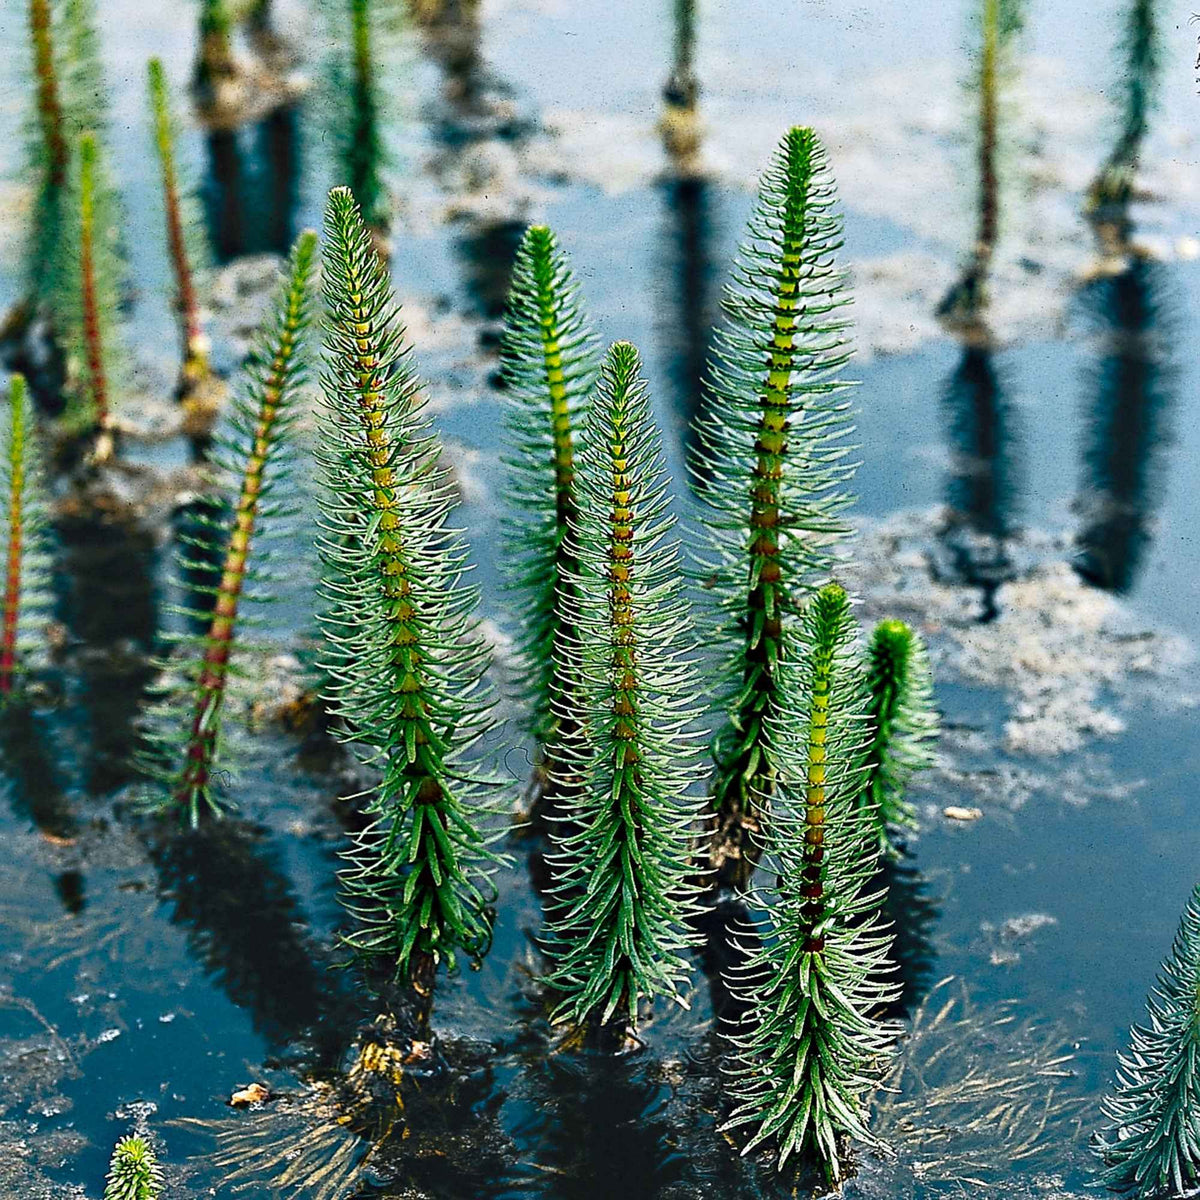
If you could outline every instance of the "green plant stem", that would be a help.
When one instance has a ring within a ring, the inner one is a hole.
[[[263,380],[255,429],[220,575],[212,619],[205,640],[206,649],[196,688],[193,719],[185,757],[185,764],[174,799],[187,810],[191,825],[198,825],[216,751],[218,719],[227,690],[229,659],[236,629],[240,600],[257,519],[267,455],[272,443],[280,405],[296,352],[299,334],[305,319],[307,278],[316,247],[316,235],[307,232],[298,239],[283,318],[271,363]]]
[[[79,201],[80,241],[79,248],[82,325],[93,419],[96,427],[104,431],[110,424],[107,380],[105,371],[101,316],[98,303],[95,269],[95,193],[96,143],[93,134],[87,133],[81,136],[79,143],[80,167],[80,197]]]
[[[10,423],[9,464],[10,482],[9,515],[3,607],[2,632],[0,636],[0,694],[9,695],[14,690],[22,577],[24,518],[26,431],[25,381],[22,376],[13,374],[10,386]]]
[[[155,142],[160,163],[169,255],[175,278],[176,293],[175,304],[181,323],[184,379],[188,382],[194,382],[208,373],[208,344],[203,330],[191,268],[188,258],[176,169],[166,80],[161,60],[154,58],[147,64],[154,125]]]

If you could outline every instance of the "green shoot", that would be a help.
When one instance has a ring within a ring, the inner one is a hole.
[[[478,820],[490,782],[474,766],[471,753],[490,725],[490,703],[483,686],[488,654],[474,630],[475,590],[463,582],[466,552],[459,534],[447,527],[452,501],[388,279],[353,196],[346,187],[333,189],[327,205],[324,280],[326,318],[323,408],[318,457],[323,475],[323,590],[330,607],[321,617],[328,647],[326,700],[362,757],[380,776],[364,807],[370,823],[355,835],[342,876],[345,903],[357,926],[345,939],[362,957],[383,961],[427,996],[439,961],[453,969],[461,954],[478,961],[491,939],[491,867],[498,861]]]
[[[1103,1108],[1112,1125],[1097,1145],[1105,1164],[1104,1181],[1110,1188],[1144,1198],[1193,1195],[1200,1180],[1200,953],[1200,885],[1191,894],[1168,958],[1162,964],[1156,986],[1147,1003],[1148,1024],[1132,1028],[1130,1052],[1120,1056],[1115,1091],[1105,1100]]]
[[[772,1143],[781,1169],[794,1152],[813,1158],[833,1185],[845,1174],[844,1141],[849,1136],[867,1145],[878,1145],[867,1126],[867,1105],[891,1054],[893,1032],[875,1016],[898,990],[886,982],[891,938],[880,927],[881,892],[869,890],[877,864],[876,836],[858,800],[865,746],[869,736],[863,668],[855,642],[857,631],[844,589],[829,583],[814,596],[805,611],[803,637],[810,650],[803,660],[791,659],[783,674],[783,700],[776,733],[782,785],[770,835],[772,866],[778,873],[778,891],[769,901],[759,940],[747,939],[748,958],[729,978],[734,993],[748,1008],[748,1014],[731,1035],[737,1056],[729,1077],[737,1104],[725,1128],[751,1128],[743,1153],[765,1143]]]
[[[148,64],[148,82],[152,114],[154,143],[161,171],[163,204],[168,248],[175,284],[175,308],[179,316],[182,348],[182,361],[179,394],[184,399],[209,375],[209,343],[203,329],[193,273],[195,243],[199,236],[199,223],[191,208],[192,196],[180,188],[175,158],[176,122],[171,106],[164,70],[160,59],[152,58]]]
[[[912,774],[931,765],[930,743],[937,737],[938,723],[933,703],[932,679],[927,653],[920,637],[900,620],[885,620],[875,627],[868,650],[868,710],[874,732],[862,796],[878,834],[882,852],[897,855],[896,834],[917,828],[916,813],[904,795]]]
[[[6,502],[5,565],[2,615],[0,619],[0,703],[16,692],[20,676],[44,649],[44,632],[51,601],[49,590],[49,556],[45,545],[48,521],[40,456],[32,407],[22,375],[11,376],[9,420],[0,461],[0,483]]]
[[[157,1200],[161,1195],[163,1184],[162,1172],[152,1149],[144,1138],[137,1136],[130,1136],[119,1141],[113,1151],[103,1200]]]
[[[268,326],[248,367],[245,393],[235,401],[232,437],[216,459],[225,478],[240,481],[231,519],[223,519],[218,505],[204,521],[215,528],[205,542],[206,549],[215,542],[222,547],[218,581],[210,590],[214,600],[211,610],[182,609],[182,614],[200,623],[199,635],[180,635],[181,646],[165,697],[154,712],[142,769],[166,788],[169,804],[194,828],[206,816],[222,816],[225,807],[216,792],[214,774],[221,753],[223,708],[227,697],[232,658],[244,620],[241,606],[254,575],[252,552],[263,523],[282,514],[272,495],[286,477],[295,400],[302,378],[302,342],[311,307],[310,286],[317,235],[307,231],[297,239],[272,323]],[[168,736],[163,729],[177,728],[183,716],[182,738]]]
[[[563,996],[554,1018],[580,1026],[590,1019],[638,1026],[639,1004],[661,994],[686,1005],[682,989],[689,975],[688,950],[696,941],[685,923],[695,910],[695,887],[688,882],[702,805],[687,795],[696,778],[695,747],[687,729],[696,719],[693,638],[668,500],[660,436],[653,422],[635,348],[619,342],[608,351],[585,429],[578,482],[578,509],[567,536],[575,563],[573,587],[559,599],[570,633],[557,650],[580,680],[589,744],[562,765],[583,778],[568,814],[552,823],[556,877],[545,943],[551,962],[548,983]],[[577,697],[567,692],[557,701],[574,717]]]
[[[778,770],[771,732],[779,716],[779,667],[800,648],[795,644],[804,598],[830,569],[832,546],[849,532],[841,515],[850,500],[843,489],[854,468],[845,461],[848,406],[838,374],[852,353],[844,308],[849,302],[844,277],[833,261],[841,242],[841,222],[823,147],[812,129],[792,128],[785,136],[760,185],[758,201],[724,298],[726,325],[717,332],[708,377],[709,405],[697,424],[699,446],[693,466],[709,545],[698,566],[712,601],[706,608],[707,637],[723,654],[721,702],[726,718],[714,741],[714,795],[719,823],[712,855],[722,882],[744,886],[756,863]]]
[[[579,734],[580,717],[571,704],[578,687],[563,654],[556,650],[572,633],[563,608],[574,600],[578,563],[567,532],[579,513],[575,494],[579,431],[596,373],[594,336],[579,303],[578,290],[567,259],[549,228],[534,225],[525,232],[514,263],[501,354],[506,400],[503,418],[507,445],[506,521],[504,528],[504,559],[517,610],[523,614],[516,649],[524,685],[519,699],[527,716],[526,728],[547,757],[542,774],[552,776],[556,754]]]

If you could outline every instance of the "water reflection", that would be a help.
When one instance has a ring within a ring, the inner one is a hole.
[[[671,1088],[661,1076],[661,1068],[648,1054],[620,1055],[563,1051],[553,1053],[542,1047],[530,1058],[519,1084],[520,1097],[514,1138],[525,1150],[525,1162],[537,1165],[524,1193],[562,1200],[597,1200],[601,1197],[652,1197],[666,1195],[685,1181],[688,1167],[677,1143],[681,1135],[666,1113]]]
[[[83,512],[59,520],[57,528],[66,583],[65,622],[77,646],[72,656],[77,669],[78,705],[87,726],[82,742],[84,786],[93,794],[102,794],[133,781],[136,776],[129,760],[135,746],[142,695],[154,672],[149,660],[157,638],[158,598],[154,575],[156,548],[154,532],[138,521]],[[80,504],[90,507],[95,497],[85,496]]]
[[[480,51],[480,0],[408,0],[410,15],[422,30],[425,52],[439,65],[443,78],[443,104],[435,115],[432,132],[443,145],[458,146],[478,135],[474,121],[493,115],[489,94],[496,86],[485,68]]]
[[[981,334],[964,340],[962,356],[943,389],[942,408],[950,442],[950,472],[946,493],[947,517],[941,540],[948,557],[945,570],[956,581],[982,590],[985,620],[996,616],[995,594],[1000,585],[1014,576],[1007,542],[1014,532],[1017,488],[1015,462],[1016,420],[1005,394],[1004,380],[986,336]]]
[[[238,256],[259,253],[286,255],[295,236],[300,172],[299,129],[299,105],[279,105],[256,124],[242,128],[213,128],[206,134],[207,172],[201,191],[210,242],[218,263],[225,263]]]
[[[1136,583],[1152,533],[1154,515],[1160,499],[1164,451],[1170,440],[1170,426],[1179,369],[1173,350],[1173,325],[1166,300],[1170,294],[1161,264],[1135,257],[1121,273],[1094,281],[1081,297],[1099,339],[1094,363],[1087,376],[1084,478],[1076,506],[1081,518],[1076,569],[1090,584],[1123,593]]]
[[[501,218],[473,223],[471,229],[457,238],[455,244],[462,267],[467,295],[478,314],[488,320],[500,320],[504,315],[513,262],[527,223],[520,219]]]
[[[1087,211],[1095,224],[1110,226],[1110,236],[1123,241],[1128,235],[1127,212],[1140,162],[1141,148],[1148,125],[1148,118],[1156,93],[1161,64],[1161,55],[1157,25],[1156,0],[1131,0],[1117,49],[1123,59],[1120,121],[1116,141],[1088,192]]]
[[[278,852],[262,829],[234,820],[208,822],[198,829],[165,837],[151,847],[151,855],[159,872],[161,889],[171,906],[171,920],[186,929],[190,950],[235,1004],[249,1011],[255,1028],[276,1051],[299,1042],[320,1039],[316,1060],[336,1058],[345,1037],[344,1024],[332,1018],[334,979],[306,932],[307,925],[292,884],[281,868]]]
[[[938,902],[930,895],[927,881],[908,860],[884,860],[881,864],[878,883],[886,889],[883,911],[893,933],[892,957],[898,968],[895,979],[901,986],[900,996],[888,1006],[888,1016],[910,1017],[930,990],[937,961],[937,953],[933,944],[933,935],[940,913]]]
[[[662,185],[665,236],[661,239],[659,292],[664,302],[659,306],[655,329],[664,365],[677,406],[676,417],[683,423],[683,436],[690,449],[704,400],[704,382],[713,326],[717,320],[717,287],[718,269],[714,261],[714,190],[712,184],[700,174],[682,173],[667,178]]]
[[[32,824],[45,840],[55,845],[70,845],[79,834],[79,819],[68,796],[60,764],[51,752],[40,716],[31,705],[18,700],[7,705],[0,721],[0,762],[3,766],[7,796],[11,809],[18,818]],[[84,875],[77,869],[66,869],[55,874],[54,886],[65,912],[73,916],[80,914],[86,906]]]

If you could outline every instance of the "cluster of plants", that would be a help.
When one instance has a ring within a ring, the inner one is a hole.
[[[900,854],[916,816],[905,792],[914,773],[929,764],[937,727],[928,657],[919,634],[895,619],[862,632],[836,570],[850,529],[850,401],[842,371],[853,353],[839,214],[824,149],[811,128],[786,133],[766,173],[726,290],[689,472],[701,515],[698,535],[680,526],[638,350],[625,341],[600,349],[567,257],[549,228],[530,227],[516,255],[502,345],[508,518],[504,529],[523,734],[538,746],[530,818],[549,842],[542,980],[552,1024],[602,1049],[628,1046],[660,1000],[684,1005],[702,917],[719,888],[732,889],[745,905],[728,981],[739,1016],[726,1030],[729,1119],[745,1153],[765,1145],[779,1166],[803,1159],[835,1184],[846,1176],[849,1142],[874,1146],[868,1110],[899,1033],[883,1016],[895,992],[879,860]],[[304,457],[294,429],[309,382],[317,257],[322,279],[316,448],[321,576],[319,690],[332,730],[360,759],[367,779],[341,872],[347,947],[376,974],[409,984],[426,1021],[439,967],[478,963],[490,946],[503,853],[502,782],[489,768],[495,701],[464,534],[371,213],[342,186],[329,193],[324,232],[297,238],[276,301],[208,458],[210,498],[181,558],[190,600],[147,713],[140,764],[159,811],[193,828],[229,814],[220,771],[231,681],[250,661],[246,634],[257,601],[271,596],[268,542],[295,509],[287,474]],[[57,19],[45,0],[31,0],[39,137],[36,237],[56,246],[56,269],[31,280],[31,297],[66,347],[66,420],[99,462],[117,452],[118,205],[103,166],[104,112],[73,97],[80,71],[63,69],[62,40],[77,42],[69,62],[90,62],[87,0],[71,0]],[[1114,1128],[1101,1144],[1111,1185],[1148,1194],[1195,1185],[1200,1157],[1195,1067],[1200,1022],[1200,896],[1190,905],[1145,1029],[1137,1031],[1108,1112]],[[14,374],[4,454],[6,565],[0,646],[0,701],[17,697],[44,641],[49,537],[34,414],[23,378]],[[180,399],[189,400],[211,379],[162,67],[152,61],[148,74],[181,339]],[[161,1180],[149,1146],[135,1137],[116,1147],[107,1197],[155,1197]],[[224,8],[206,4],[206,71],[219,72]],[[987,37],[1011,34],[1017,9],[990,5]]]

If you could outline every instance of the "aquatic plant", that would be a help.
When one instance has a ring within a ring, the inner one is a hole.
[[[1104,1100],[1103,1111],[1112,1124],[1096,1147],[1105,1162],[1104,1181],[1110,1188],[1144,1197],[1193,1195],[1200,1180],[1200,884],[1190,895],[1169,955],[1161,967],[1156,985],[1147,1002],[1148,1024],[1132,1027],[1129,1053],[1120,1055],[1115,1090]]]
[[[870,640],[867,655],[868,687],[868,713],[874,733],[861,798],[877,831],[882,852],[897,854],[896,834],[917,828],[915,811],[904,796],[912,774],[931,764],[930,742],[937,737],[938,725],[932,694],[932,678],[923,641],[909,626],[898,620],[884,620],[877,625]]]
[[[473,626],[476,592],[463,581],[466,553],[460,534],[447,526],[453,497],[428,420],[389,280],[350,190],[336,187],[329,195],[325,223],[324,294],[326,311],[322,417],[317,455],[323,476],[321,552],[327,610],[320,616],[327,643],[325,699],[355,747],[380,777],[364,805],[369,824],[354,834],[342,879],[344,904],[357,923],[345,942],[366,959],[385,959],[397,977],[406,976],[426,995],[438,963],[481,958],[491,941],[491,866],[499,860],[480,824],[491,782],[472,761],[472,750],[490,726],[490,701],[483,681],[489,657]]]
[[[0,617],[0,703],[16,690],[20,675],[44,649],[44,632],[50,607],[49,576],[50,559],[45,543],[48,521],[40,454],[32,407],[23,376],[14,373],[10,381],[9,420],[0,457],[0,488],[6,501],[4,550],[5,556],[3,607]]]
[[[699,554],[699,575],[708,590],[706,639],[722,651],[721,700],[726,717],[713,742],[713,801],[719,815],[712,856],[722,882],[743,885],[753,873],[778,770],[771,732],[779,712],[780,668],[795,652],[803,598],[829,569],[831,546],[849,532],[840,515],[850,500],[843,489],[854,468],[847,461],[848,406],[838,372],[851,355],[849,324],[840,314],[851,298],[833,257],[842,243],[833,183],[819,137],[809,128],[790,129],[761,180],[759,197],[723,300],[726,322],[716,333],[708,374],[708,404],[696,423],[699,442],[692,463],[708,544]]]
[[[837,584],[827,584],[808,602],[803,619],[804,658],[790,660],[780,675],[782,706],[774,720],[780,787],[770,829],[771,866],[779,874],[775,895],[763,898],[767,914],[746,961],[730,974],[730,989],[749,1009],[730,1033],[736,1060],[729,1070],[730,1088],[738,1102],[724,1128],[751,1127],[743,1153],[769,1141],[781,1169],[794,1152],[814,1158],[831,1184],[844,1175],[844,1138],[878,1146],[868,1126],[867,1105],[892,1053],[893,1031],[874,1015],[899,990],[888,982],[890,937],[880,925],[881,891],[870,891],[877,863],[876,836],[858,798],[869,727],[863,669],[847,593]]]
[[[1086,1094],[1086,1072],[1077,1064],[1078,1034],[1065,1023],[1048,1023],[1023,1013],[1023,1006],[1007,999],[976,1006],[962,978],[950,975],[937,982],[917,1008],[893,1066],[876,1096],[872,1121],[874,1130],[922,1182],[957,1186],[961,1194],[984,1194],[1010,1186],[1014,1171],[1051,1173],[1062,1169],[1064,1145],[1076,1145],[1092,1101]]]
[[[193,79],[195,86],[205,98],[211,98],[211,92],[222,82],[235,76],[237,71],[232,44],[233,20],[226,0],[201,0],[199,19],[199,43]]]
[[[192,268],[201,254],[199,221],[194,211],[194,198],[190,191],[181,189],[175,159],[176,124],[161,60],[153,57],[148,64],[148,83],[153,123],[153,137],[161,172],[163,205],[168,249],[175,285],[174,303],[180,322],[182,358],[178,397],[185,399],[210,375],[208,339],[204,332]]]
[[[53,9],[50,0],[29,0],[29,22],[34,65],[36,112],[40,136],[38,147],[50,187],[58,189],[65,185],[70,154],[64,123],[55,50]]]
[[[1140,161],[1141,148],[1148,126],[1148,118],[1155,102],[1161,63],[1161,48],[1155,9],[1155,0],[1131,0],[1121,42],[1125,57],[1122,79],[1125,85],[1118,136],[1114,145],[1087,194],[1086,210],[1091,217],[1111,215],[1111,209],[1123,209],[1129,202]]]
[[[74,165],[72,226],[64,242],[66,249],[65,277],[69,282],[66,329],[70,380],[65,422],[71,433],[98,432],[96,458],[104,458],[110,451],[114,393],[123,379],[123,361],[117,329],[121,267],[115,236],[114,199],[95,134],[88,132],[79,137]]]
[[[364,219],[380,247],[384,244],[391,217],[390,198],[380,172],[383,154],[379,117],[380,98],[376,84],[373,49],[375,19],[370,0],[350,0],[352,60],[352,72],[349,90],[350,116],[344,136],[342,159],[351,190],[360,205]]]
[[[976,239],[963,274],[939,305],[938,312],[941,316],[971,320],[986,303],[986,289],[1000,225],[1000,185],[999,158],[1001,146],[1001,89],[1011,43],[1023,26],[1025,0],[979,0],[980,45],[973,83],[979,102],[977,138],[978,188]]]
[[[29,138],[27,154],[28,174],[35,182],[34,218],[27,256],[29,291],[36,301],[53,304],[56,293],[53,280],[43,268],[60,240],[64,216],[63,211],[70,159],[55,47],[56,28],[51,0],[29,0],[29,24],[33,58],[35,109],[37,136]]]
[[[204,539],[205,548],[215,540],[223,547],[217,582],[203,589],[214,597],[212,609],[180,609],[181,614],[199,621],[201,632],[176,636],[177,647],[147,729],[147,746],[140,760],[144,773],[162,784],[168,795],[165,805],[178,811],[193,828],[205,815],[222,816],[225,807],[215,790],[214,770],[221,753],[223,708],[227,697],[232,657],[246,619],[242,603],[257,598],[249,591],[260,571],[254,549],[264,523],[279,517],[287,507],[273,499],[286,480],[294,403],[303,375],[302,341],[311,308],[310,285],[317,235],[307,231],[297,239],[273,314],[247,367],[244,391],[235,401],[229,438],[220,443],[214,459],[222,481],[240,481],[230,517],[217,505],[202,519],[212,527],[212,537]]]
[[[139,1136],[129,1136],[116,1143],[111,1159],[103,1200],[159,1200],[163,1184],[162,1172],[152,1148],[145,1139]]]
[[[576,596],[578,561],[568,530],[578,516],[576,482],[580,429],[597,371],[594,334],[580,303],[578,285],[551,229],[534,225],[525,232],[515,258],[501,347],[501,362],[505,385],[504,430],[506,435],[504,553],[508,584],[521,617],[515,648],[526,729],[546,755],[542,773],[548,780],[560,744],[568,744],[578,735],[581,719],[572,700],[579,686],[569,663],[556,649],[572,632],[565,609]]]
[[[687,730],[696,717],[693,637],[667,495],[660,436],[653,423],[637,350],[628,343],[615,343],[607,353],[585,426],[577,485],[577,506],[567,536],[573,586],[559,597],[566,630],[555,652],[578,679],[588,737],[585,746],[572,745],[559,769],[582,777],[567,814],[551,820],[552,866],[557,870],[544,945],[551,963],[546,982],[562,996],[553,1018],[577,1025],[614,1018],[636,1029],[639,1003],[663,994],[685,1004],[681,988],[689,973],[687,949],[697,941],[685,923],[695,910],[690,863],[700,826],[701,804],[687,795],[696,777],[694,743]],[[579,698],[567,691],[556,700],[564,716],[574,720]]]

